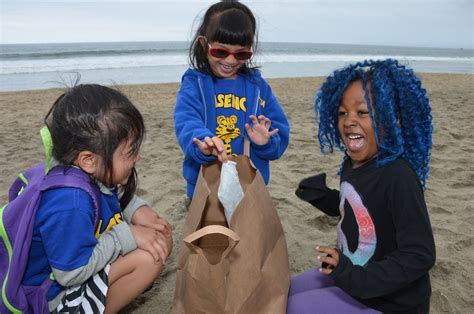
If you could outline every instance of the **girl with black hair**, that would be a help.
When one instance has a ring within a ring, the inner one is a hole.
[[[217,159],[226,163],[228,155],[242,155],[244,151],[244,137],[250,141],[250,158],[268,184],[270,174],[269,160],[279,159],[288,146],[290,127],[284,111],[273,94],[271,88],[252,64],[252,58],[257,46],[257,29],[255,17],[248,7],[237,1],[221,1],[209,7],[204,16],[191,44],[189,57],[192,68],[187,70],[183,76],[174,113],[174,123],[177,139],[184,154],[183,175],[187,183],[187,197],[192,198],[201,164],[207,164]]]
[[[33,230],[33,237],[23,283],[30,286],[40,285],[49,275],[54,274],[54,282],[47,292],[48,305],[50,312],[73,312],[116,313],[152,284],[161,273],[172,248],[171,226],[142,200],[135,195],[136,185],[135,163],[140,160],[139,150],[145,133],[145,128],[142,116],[136,107],[121,93],[113,89],[98,85],[78,85],[68,90],[58,98],[45,118],[46,142],[52,144],[47,146],[46,170],[59,166],[64,167],[65,175],[73,167],[86,173],[100,190],[100,204],[97,218],[93,198],[80,188],[62,187],[43,191]]]

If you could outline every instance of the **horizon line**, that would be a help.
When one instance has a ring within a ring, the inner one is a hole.
[[[385,44],[377,44],[371,43],[367,44],[355,43],[329,43],[315,42],[293,41],[259,41],[258,44],[265,43],[270,44],[274,43],[281,44],[303,44],[326,45],[354,46],[362,46],[385,47],[413,48],[425,49],[427,48],[438,49],[466,50],[474,50],[474,47],[463,47],[441,46],[435,46],[429,45],[421,46],[407,45]],[[79,44],[97,44],[130,43],[158,43],[156,42],[190,43],[190,40],[127,40],[123,41],[93,41],[49,42],[27,42],[5,43],[0,42],[0,46],[15,45],[46,45]]]

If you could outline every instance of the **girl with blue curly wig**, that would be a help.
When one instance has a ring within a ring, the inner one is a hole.
[[[333,152],[335,147],[346,153],[340,171],[340,190],[327,188],[325,173],[306,178],[300,182],[296,194],[328,215],[340,217],[337,227],[337,247],[317,246],[317,258],[321,265],[293,278],[289,292],[288,313],[378,313],[383,312],[428,313],[431,290],[429,272],[435,261],[435,246],[430,222],[423,194],[429,171],[430,153],[432,145],[432,116],[428,98],[420,80],[412,70],[391,59],[379,61],[363,61],[334,72],[322,85],[316,96],[315,110],[319,120],[318,136],[322,152]]]

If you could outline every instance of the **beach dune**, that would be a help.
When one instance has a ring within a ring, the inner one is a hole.
[[[435,130],[434,134],[431,170],[425,195],[436,241],[437,261],[431,272],[432,284],[431,313],[469,313],[474,309],[474,204],[472,196],[474,189],[474,150],[472,138],[472,124],[474,120],[474,76],[457,74],[422,74],[421,78],[431,100]],[[271,87],[287,113],[292,127],[289,147],[281,159],[271,163],[271,181],[268,187],[280,216],[286,234],[292,275],[316,266],[314,245],[334,245],[336,236],[336,220],[326,216],[310,205],[298,199],[294,193],[298,183],[303,178],[316,173],[327,172],[329,186],[337,188],[338,182],[337,171],[343,155],[338,152],[328,155],[321,155],[319,148],[313,105],[315,92],[323,82],[323,78],[269,79]],[[118,86],[134,102],[144,115],[147,129],[147,136],[142,147],[142,159],[138,165],[139,181],[139,194],[149,202],[155,210],[167,219],[174,227],[174,250],[162,275],[152,288],[141,296],[125,309],[123,313],[168,313],[173,303],[177,260],[185,214],[185,183],[181,175],[182,154],[177,144],[173,127],[173,111],[178,84],[171,84]],[[1,204],[6,202],[7,189],[18,173],[42,159],[43,150],[38,132],[43,124],[43,117],[60,93],[60,89],[44,90],[0,93],[0,176]]]

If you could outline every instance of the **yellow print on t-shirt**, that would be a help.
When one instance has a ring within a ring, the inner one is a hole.
[[[222,116],[218,116],[217,119],[216,135],[224,142],[226,149],[227,155],[232,155],[231,141],[234,139],[239,137],[241,133],[240,128],[236,127],[237,122],[238,120],[236,115],[233,115],[229,117]]]
[[[112,227],[124,221],[121,213],[116,213],[109,221],[108,225],[102,233],[107,231],[111,230]],[[96,231],[95,236],[97,239],[99,237],[101,233],[100,232],[103,222],[103,220],[100,220],[97,227]]]
[[[232,108],[236,110],[241,110],[245,112],[246,112],[246,97],[239,97],[233,94],[217,94],[215,98],[215,104],[216,108]]]

